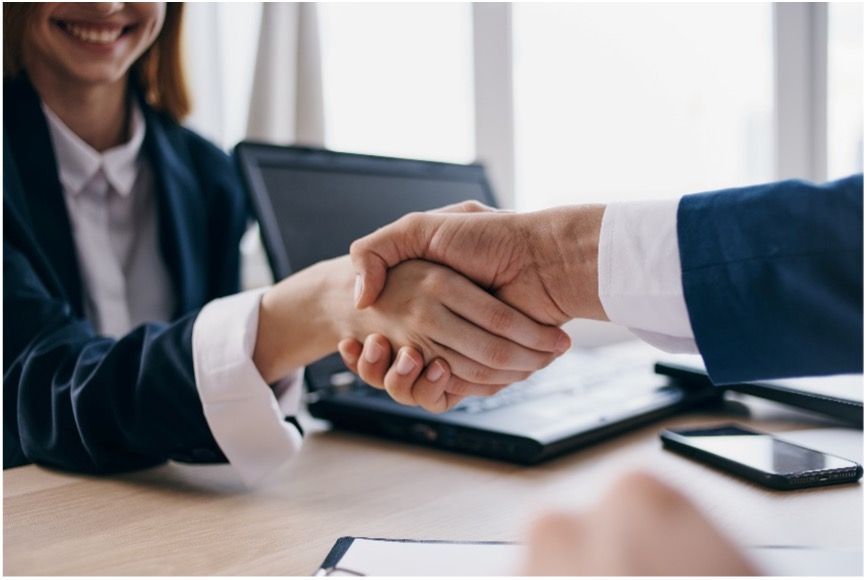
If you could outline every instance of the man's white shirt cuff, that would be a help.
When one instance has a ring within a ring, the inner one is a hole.
[[[677,236],[677,211],[679,200],[613,203],[606,207],[601,226],[598,257],[598,287],[600,300],[607,316],[611,322],[627,327],[643,340],[661,349],[672,352],[698,352],[690,323],[682,288],[681,269]]]
[[[192,341],[195,378],[205,417],[217,444],[248,485],[253,485],[284,465],[298,453],[303,437],[295,426],[285,421],[285,417],[296,415],[301,402],[303,374],[299,369],[273,387],[266,384],[252,360],[257,332],[259,307],[264,289],[257,289],[210,302],[200,312],[194,324]]]

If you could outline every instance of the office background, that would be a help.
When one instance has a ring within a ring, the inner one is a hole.
[[[185,46],[195,107],[188,124],[228,149],[242,138],[320,145],[339,150],[460,162],[485,161],[502,204],[524,210],[579,202],[647,199],[792,177],[822,181],[863,170],[863,4],[831,3],[619,4],[555,4],[189,3]],[[254,230],[244,241],[246,287],[267,284],[268,274]],[[570,329],[586,345],[624,338],[623,332],[583,321]]]

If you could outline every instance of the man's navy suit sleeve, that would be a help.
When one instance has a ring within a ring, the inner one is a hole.
[[[684,295],[695,339],[713,382],[728,383],[759,379],[863,372],[863,176],[857,175],[821,186],[797,180],[683,197],[678,208],[678,235]]]

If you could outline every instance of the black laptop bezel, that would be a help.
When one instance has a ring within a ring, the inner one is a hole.
[[[320,148],[301,146],[286,146],[250,141],[243,141],[234,148],[234,155],[248,198],[252,200],[253,212],[260,225],[260,233],[269,263],[276,280],[282,279],[294,273],[282,239],[271,200],[260,171],[255,170],[267,163],[278,163],[285,168],[302,168],[306,170],[339,171],[368,174],[435,178],[450,181],[473,182],[481,185],[486,204],[492,207],[499,207],[486,175],[484,166],[480,163],[460,164],[341,152]]]

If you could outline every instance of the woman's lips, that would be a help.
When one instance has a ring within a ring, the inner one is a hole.
[[[115,42],[122,36],[131,30],[136,26],[131,24],[129,25],[85,22],[79,22],[60,20],[55,20],[55,24],[70,36],[81,41],[97,45],[109,45]]]

